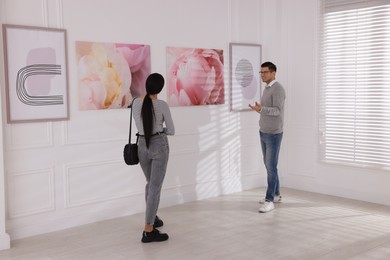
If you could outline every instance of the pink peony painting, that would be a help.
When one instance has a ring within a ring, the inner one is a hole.
[[[150,45],[128,44],[106,43],[85,42],[77,41],[76,46],[78,69],[79,101],[79,110],[86,110],[109,109],[126,108],[134,97],[145,94],[145,81],[151,70],[150,59]]]
[[[224,67],[223,50],[191,48],[183,48],[167,47],[167,80],[168,102],[169,106],[183,106],[206,105],[225,104],[224,91]]]

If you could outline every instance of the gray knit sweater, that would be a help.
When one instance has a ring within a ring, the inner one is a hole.
[[[271,86],[267,86],[264,90],[261,98],[261,102],[262,108],[260,114],[259,127],[260,125],[260,131],[264,133],[277,134],[283,132],[284,110],[285,97],[286,97],[284,88],[280,83],[276,81]]]
[[[152,133],[164,132],[168,135],[175,135],[175,129],[168,104],[165,101],[157,99],[158,100],[153,100],[154,113],[155,117],[155,121]],[[138,132],[140,135],[144,135],[143,123],[142,122],[141,114],[143,99],[139,98],[136,98],[133,103],[133,117],[135,121]],[[165,128],[164,126],[165,123]]]

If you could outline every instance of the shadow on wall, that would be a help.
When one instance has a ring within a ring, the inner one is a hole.
[[[197,135],[191,135],[191,144],[198,144],[186,155],[181,155],[179,169],[174,170],[178,172],[177,181],[179,184],[178,194],[176,194],[178,202],[181,203],[213,197],[242,190],[241,175],[241,149],[239,129],[239,113],[234,119],[234,123],[232,123],[232,115],[227,106],[215,105],[199,107],[198,109],[208,110],[207,117],[206,112],[202,113],[202,120],[203,124],[197,128]],[[171,165],[172,168],[178,165]]]

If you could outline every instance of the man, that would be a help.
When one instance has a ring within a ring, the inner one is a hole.
[[[261,75],[262,81],[267,83],[262,95],[260,104],[256,102],[255,105],[249,105],[249,107],[260,114],[259,127],[260,125],[260,138],[263,156],[263,160],[267,171],[267,183],[268,185],[265,198],[259,202],[263,205],[259,208],[259,212],[263,213],[268,212],[274,209],[274,202],[281,202],[281,200],[278,171],[277,167],[279,154],[283,133],[284,108],[285,98],[285,91],[282,85],[275,79],[277,68],[272,62],[266,62],[261,65]]]

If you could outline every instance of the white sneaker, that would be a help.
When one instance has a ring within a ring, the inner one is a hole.
[[[281,203],[282,201],[282,196],[280,195],[275,195],[274,198],[273,202],[276,203]],[[265,199],[266,198],[261,199],[259,202],[260,204],[264,204],[266,200]]]
[[[261,213],[265,213],[271,211],[275,208],[274,205],[274,204],[275,203],[271,202],[266,201],[259,209],[260,214]]]

